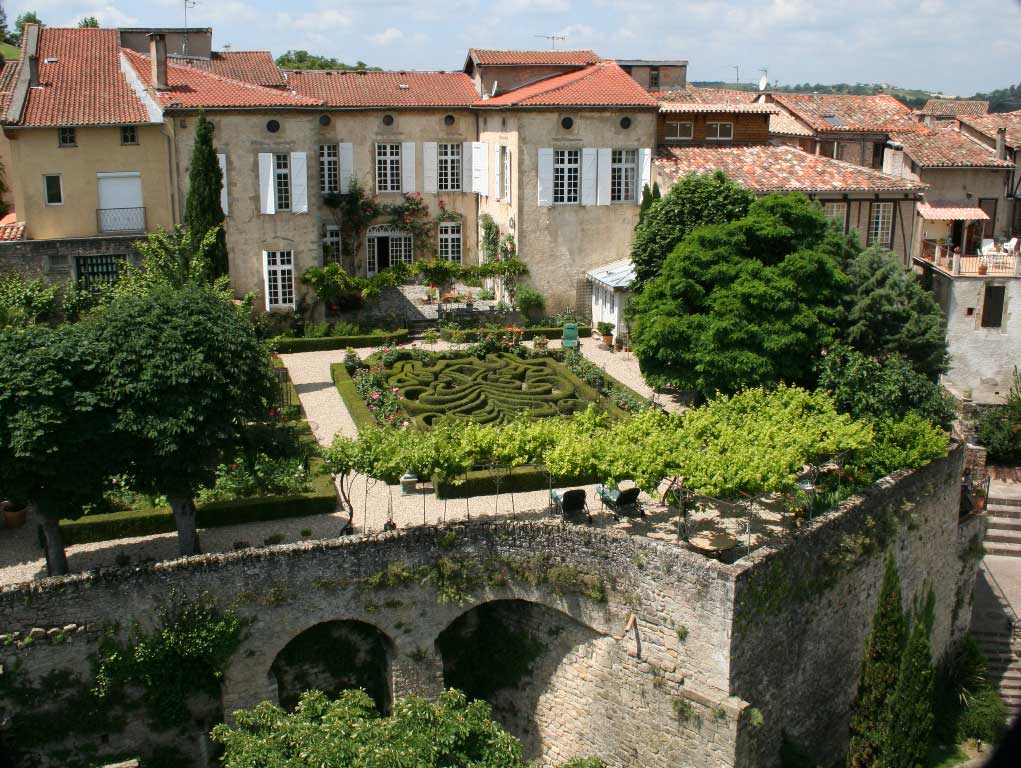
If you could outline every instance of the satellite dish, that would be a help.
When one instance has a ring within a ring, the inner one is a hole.
[[[766,74],[763,74],[759,81],[758,86],[758,91],[765,91],[768,85],[768,78]]]

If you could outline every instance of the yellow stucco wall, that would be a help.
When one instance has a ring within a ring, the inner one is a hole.
[[[172,225],[168,155],[165,137],[160,126],[137,126],[138,145],[122,145],[119,126],[103,127],[77,127],[75,147],[59,147],[57,128],[27,128],[8,131],[12,166],[7,170],[14,183],[14,202],[18,218],[27,222],[26,236],[29,240],[95,236],[100,234],[97,221],[98,195],[97,173],[124,172],[140,172],[146,228],[150,231]],[[64,204],[57,206],[44,205],[43,176],[54,174],[62,176]]]

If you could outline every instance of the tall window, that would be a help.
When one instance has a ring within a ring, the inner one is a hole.
[[[660,86],[660,71],[658,67],[651,67],[649,71],[649,86],[650,90],[657,90]]]
[[[733,140],[733,124],[728,122],[706,122],[706,140]]]
[[[401,143],[376,143],[376,160],[377,192],[401,192]]]
[[[872,164],[872,168],[878,170],[882,170],[885,148],[885,142],[873,142]]]
[[[847,202],[824,202],[823,206],[825,217],[837,223],[842,233],[846,233],[847,207]]]
[[[631,203],[636,201],[637,160],[638,153],[637,149],[615,150],[611,153],[611,202],[626,202]]]
[[[439,229],[439,236],[438,253],[440,259],[461,264],[462,252],[462,225],[458,222],[441,222]]]
[[[981,327],[994,328],[998,328],[1002,327],[1002,323],[1005,298],[1005,285],[985,285],[981,318]]]
[[[891,247],[894,206],[893,202],[872,202],[869,226],[867,234],[867,245],[877,244],[887,248]]]
[[[693,137],[693,122],[667,122],[665,138],[668,140],[680,141],[678,140],[691,140]]]
[[[576,149],[569,150],[554,150],[553,199],[553,204],[577,204],[579,200],[580,158],[580,150]]]
[[[76,146],[76,129],[73,127],[58,127],[58,145],[61,147],[71,147]]]
[[[121,145],[134,145],[138,144],[137,127],[133,125],[123,126],[120,128],[121,140]]]
[[[502,159],[502,184],[503,188],[501,193],[501,197],[504,202],[510,203],[511,199],[511,159],[509,147],[502,147],[503,154]]]
[[[320,193],[326,194],[339,192],[339,148],[337,144],[325,144],[319,146],[320,186]]]
[[[63,205],[62,184],[61,175],[47,175],[43,177],[44,181],[44,191],[45,205],[50,206]]]
[[[461,191],[461,159],[462,147],[461,143],[438,143],[437,148],[437,155],[438,191]]]
[[[274,154],[275,191],[276,211],[285,211],[290,210],[291,206],[290,169],[290,156],[286,153]]]
[[[341,262],[341,237],[339,225],[324,225],[322,241],[323,263],[325,264]]]
[[[267,251],[265,257],[266,302],[267,308],[280,307],[292,307],[294,303],[294,276],[293,251]]]

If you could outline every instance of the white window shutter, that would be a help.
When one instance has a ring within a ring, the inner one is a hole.
[[[581,155],[581,204],[586,206],[597,205],[597,178],[598,150],[594,148],[583,148]]]
[[[268,313],[271,308],[270,302],[269,279],[268,252],[266,251],[262,251],[262,257],[264,285],[265,308]]]
[[[438,158],[437,156],[438,150],[436,142],[423,142],[423,191],[426,193],[436,193],[438,190]]]
[[[221,208],[225,216],[229,214],[228,205],[228,193],[227,158],[226,154],[218,153],[217,158],[218,164],[220,168],[222,176],[222,183],[220,199]]]
[[[472,142],[472,182],[471,191],[488,197],[488,144],[483,142]]]
[[[612,149],[608,148],[598,148],[598,155],[597,205],[609,205],[611,196],[612,154]]]
[[[512,201],[512,189],[513,179],[511,170],[512,168],[511,148],[506,146],[505,151],[503,168],[504,182],[506,193],[503,200],[509,205]]]
[[[401,156],[402,192],[407,193],[414,193],[416,190],[416,161],[415,142],[403,142],[401,146]]]
[[[461,161],[462,173],[462,191],[469,192],[473,191],[473,142],[464,142],[462,149],[462,157]]]
[[[493,173],[494,175],[494,191],[493,195],[495,199],[500,200],[502,196],[502,174],[503,154],[507,150],[501,146],[497,146],[495,152]]]
[[[308,213],[308,187],[307,156],[305,152],[295,152],[290,154],[291,203],[291,212],[295,214]]]
[[[638,200],[641,200],[641,192],[647,184],[651,188],[652,183],[651,176],[651,149],[647,148],[639,149],[639,172],[640,174],[638,186]]]
[[[543,207],[553,206],[553,172],[554,152],[552,148],[538,148],[538,206]]]
[[[340,143],[338,152],[339,158],[339,192],[346,195],[350,190],[350,182],[354,175],[353,147],[353,143]]]
[[[275,202],[275,189],[274,160],[271,153],[258,153],[260,201],[260,214],[272,214],[276,213]]]

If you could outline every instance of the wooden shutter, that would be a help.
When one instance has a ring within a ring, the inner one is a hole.
[[[275,186],[274,161],[272,153],[258,153],[260,201],[260,214],[272,214],[276,213],[275,202]]]
[[[598,148],[598,154],[597,205],[609,205],[611,201],[612,150],[609,148]]]
[[[269,312],[271,308],[270,302],[269,279],[268,252],[264,250],[262,253],[262,257],[264,285],[264,298],[266,311]]]
[[[583,148],[581,152],[581,204],[586,206],[597,205],[597,184],[598,150],[594,148]]]
[[[506,194],[503,201],[509,204],[512,202],[513,193],[512,188],[513,184],[511,147],[505,147],[503,175],[504,173],[504,182],[506,190]]]
[[[438,190],[438,148],[436,142],[423,142],[423,191],[426,193],[436,193]]]
[[[488,144],[483,142],[472,142],[472,184],[471,191],[488,197]]]
[[[218,153],[217,158],[218,164],[220,168],[222,176],[222,183],[220,199],[221,208],[225,216],[229,214],[228,203],[228,190],[227,161],[227,154]]]
[[[652,184],[651,175],[651,149],[647,148],[639,149],[639,181],[637,188],[639,193],[638,198],[640,201],[640,193],[647,184],[651,189]]]
[[[464,142],[462,148],[461,169],[462,167],[462,191],[467,192],[473,191],[473,142]]]
[[[1001,328],[1005,298],[1005,286],[1001,285],[986,285],[984,291],[981,321],[981,326],[988,328]]]
[[[307,156],[305,152],[292,152],[290,157],[291,205],[291,214],[302,214],[308,212],[308,187]]]
[[[407,193],[414,193],[416,190],[416,159],[415,142],[402,142],[401,147],[401,176],[402,192]]]
[[[543,207],[553,206],[553,178],[554,150],[551,148],[538,148],[538,206]]]
[[[340,143],[338,152],[339,158],[339,192],[346,195],[350,190],[350,183],[354,174],[353,147],[353,143]]]
[[[506,151],[504,147],[498,145],[495,150],[494,165],[494,198],[500,200],[502,196],[502,169],[503,153]]]

